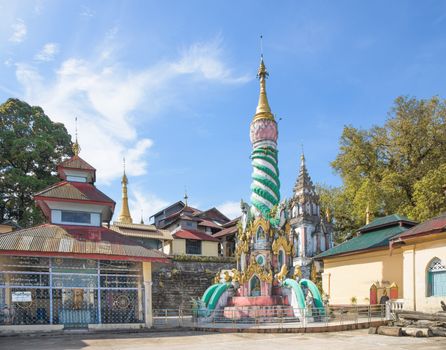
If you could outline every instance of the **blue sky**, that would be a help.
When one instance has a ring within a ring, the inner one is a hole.
[[[82,149],[81,156],[98,169],[98,187],[117,201],[117,213],[120,208],[120,180],[123,156],[127,158],[132,216],[138,221],[143,208],[145,218],[161,207],[182,198],[186,186],[192,204],[201,208],[217,206],[230,216],[237,215],[240,198],[249,199],[250,173],[249,125],[257,105],[258,83],[255,77],[259,62],[259,35],[263,34],[265,63],[270,73],[267,88],[270,104],[279,121],[279,160],[283,197],[289,197],[297,174],[302,143],[312,181],[335,185],[342,183],[329,166],[338,152],[338,143],[344,124],[365,128],[384,122],[395,98],[400,95],[428,98],[434,95],[446,97],[446,39],[446,1],[128,1],[0,1],[0,102],[10,97],[18,97],[34,105],[40,105],[53,120],[65,123],[70,133],[74,133],[74,116],[79,118],[79,137]]]

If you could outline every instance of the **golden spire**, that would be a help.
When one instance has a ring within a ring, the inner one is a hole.
[[[77,121],[77,117],[75,117],[75,142],[72,147],[73,152],[75,156],[78,156],[80,152],[81,149],[79,144],[78,142],[78,138]]]
[[[266,69],[262,54],[260,64],[258,71],[257,77],[259,78],[260,82],[260,90],[258,104],[254,118],[254,120],[259,119],[274,119],[273,113],[272,115],[271,110],[268,102],[266,90],[266,79],[269,75]]]
[[[128,180],[125,171],[125,157],[123,160],[123,165],[124,169],[121,183],[122,185],[122,205],[120,214],[118,218],[118,222],[125,223],[132,223],[133,221],[131,217],[129,209],[128,200],[127,188]]]
[[[367,204],[366,213],[366,225],[370,223],[370,216],[371,212],[370,214],[369,204]]]
[[[331,223],[331,212],[329,207],[327,207],[325,213],[325,215],[327,223]]]

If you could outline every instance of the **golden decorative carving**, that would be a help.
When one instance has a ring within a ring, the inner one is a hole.
[[[275,239],[272,245],[272,250],[274,255],[278,255],[279,253],[280,248],[282,247],[287,255],[290,255],[292,251],[292,247],[293,247],[292,243],[287,241],[287,240],[284,236],[280,236],[276,239]]]
[[[286,278],[288,271],[286,264],[282,265],[280,272],[275,275],[276,280],[278,280],[280,282],[284,282],[282,281]]]
[[[255,273],[258,276],[260,280],[265,282],[272,283],[273,277],[272,271],[264,269],[262,266],[258,265],[253,256],[249,265],[241,277],[241,283],[248,282]]]
[[[214,278],[214,284],[216,284],[220,283],[220,271],[219,271]]]
[[[295,266],[294,270],[293,279],[297,279],[297,278],[301,279],[302,278],[302,274],[301,267],[299,266]]]
[[[247,241],[245,240],[241,241],[240,240],[237,244],[235,253],[237,258],[239,258],[240,257],[242,252],[246,254],[247,254],[249,249],[249,245]]]
[[[262,228],[265,233],[265,234],[270,235],[270,222],[261,217],[258,217],[253,223],[250,228],[250,233],[249,237],[253,236],[251,235],[256,235],[257,231],[258,231],[259,227],[263,227]]]
[[[232,269],[232,282],[240,282],[241,276],[240,272],[238,270],[234,269]]]
[[[228,271],[225,271],[224,274],[224,281],[226,282],[230,282],[232,278],[230,277],[232,276],[230,276]]]

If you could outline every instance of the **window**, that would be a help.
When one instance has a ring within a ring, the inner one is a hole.
[[[285,255],[283,250],[281,249],[280,248],[278,258],[278,263],[280,269],[284,264],[285,262]]]
[[[186,240],[186,254],[190,254],[199,255],[201,254],[201,241],[197,240]]]
[[[83,183],[87,182],[87,178],[83,176],[68,175],[67,177],[67,181],[76,182],[83,182]]]
[[[79,223],[86,224],[90,224],[91,222],[91,214],[87,212],[64,211],[63,211],[62,210],[61,217],[61,221],[64,222]]]
[[[427,296],[446,296],[446,268],[439,258],[434,258],[428,266],[427,275]]]

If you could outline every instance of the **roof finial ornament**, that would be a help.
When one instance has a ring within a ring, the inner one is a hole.
[[[188,207],[188,198],[189,198],[187,194],[187,189],[185,186],[184,202],[185,200],[185,207]]]
[[[260,35],[260,47],[261,57],[263,60],[263,35]]]
[[[301,147],[301,168],[304,168],[305,166],[305,162],[304,147],[302,142]]]
[[[118,218],[118,221],[122,223],[126,223],[131,224],[133,221],[129,210],[128,197],[128,192],[127,187],[128,181],[125,170],[125,157],[123,157],[123,174],[121,183],[122,185],[122,205],[120,214]]]
[[[125,157],[123,157],[123,175],[121,183],[123,184],[125,184],[123,183],[128,184],[128,180],[126,174],[126,166]]]
[[[77,121],[77,117],[75,117],[75,142],[72,147],[73,152],[75,156],[78,156],[80,152],[81,149],[78,140],[78,134]]]
[[[260,65],[257,73],[257,77],[260,82],[260,92],[259,96],[258,105],[256,109],[256,113],[253,120],[260,119],[270,119],[274,120],[274,116],[271,112],[271,109],[268,102],[266,91],[266,83],[265,81],[269,74],[265,66],[263,56],[263,34],[260,38],[261,40],[261,56]]]
[[[141,217],[140,224],[144,224],[143,215],[143,209],[141,209]]]
[[[367,203],[366,214],[366,225],[370,223],[370,214],[371,214],[370,212],[369,203]]]

